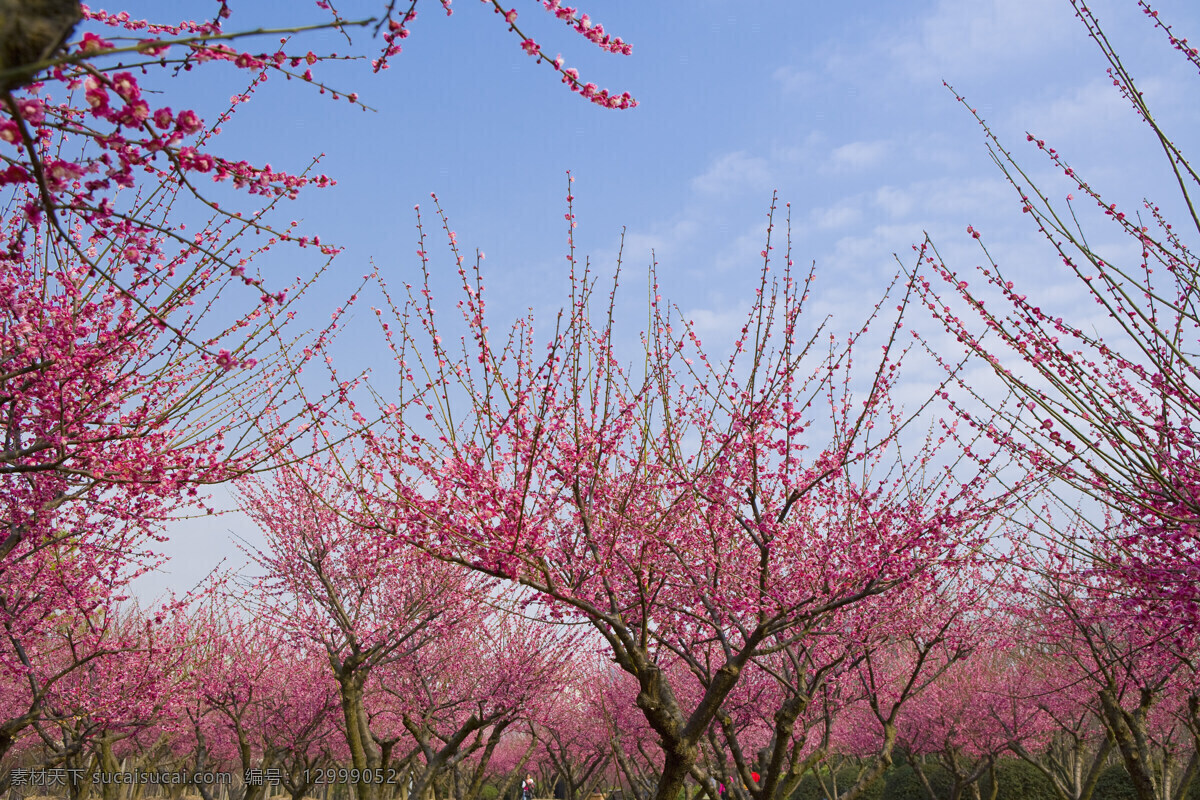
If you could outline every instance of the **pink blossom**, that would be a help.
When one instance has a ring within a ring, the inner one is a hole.
[[[221,349],[216,356],[216,363],[223,371],[228,371],[234,368],[237,364],[236,360],[232,355],[228,349]]]
[[[113,45],[111,42],[103,39],[91,32],[86,32],[78,45],[80,52],[90,55],[94,55],[99,53],[104,50],[112,49]]]
[[[31,125],[42,125],[45,121],[45,107],[41,100],[34,98],[22,98],[16,102],[22,118]]]
[[[134,76],[128,72],[122,72],[114,75],[111,80],[111,85],[113,89],[122,99],[128,103],[132,103],[140,98],[140,89]]]
[[[186,134],[193,134],[199,131],[202,127],[202,122],[195,111],[189,109],[180,112],[177,116],[176,121],[176,125],[179,130]]]

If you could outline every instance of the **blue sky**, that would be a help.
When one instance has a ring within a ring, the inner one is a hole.
[[[981,229],[994,256],[1026,290],[1070,307],[1079,292],[1035,232],[985,150],[982,130],[941,84],[946,79],[977,108],[1053,199],[1072,190],[1025,141],[1026,130],[1044,138],[1109,199],[1133,210],[1145,195],[1172,209],[1174,195],[1162,153],[1105,76],[1103,59],[1065,0],[862,0],[846,3],[578,0],[579,9],[634,46],[632,57],[604,54],[528,0],[512,0],[524,30],[599,86],[632,93],[641,105],[630,111],[603,110],[568,92],[549,68],[526,56],[488,4],[457,0],[448,19],[433,0],[424,0],[402,54],[379,76],[361,62],[326,70],[331,83],[378,110],[369,113],[319,95],[310,87],[272,79],[224,130],[216,151],[293,170],[325,152],[321,169],[340,182],[332,189],[310,192],[283,212],[344,249],[311,313],[324,315],[373,263],[395,280],[413,277],[417,268],[413,205],[421,203],[428,232],[437,232],[428,195],[436,191],[464,248],[482,250],[496,324],[532,306],[541,315],[557,309],[566,287],[566,170],[573,171],[578,250],[604,275],[611,271],[623,226],[630,309],[636,306],[653,249],[665,293],[696,320],[707,340],[718,343],[739,326],[757,276],[772,190],[791,205],[796,264],[817,263],[816,310],[847,330],[861,319],[895,269],[894,252],[911,264],[910,249],[929,230],[945,256],[965,270],[981,261],[965,226]],[[1164,126],[1187,151],[1199,131],[1194,69],[1174,52],[1131,0],[1098,0],[1091,5]],[[161,550],[174,558],[165,572],[139,580],[139,594],[188,589],[224,556],[241,561],[229,535],[258,540],[248,521],[232,516],[179,524]],[[188,96],[172,105],[213,109],[244,81],[231,70],[198,70],[188,83],[163,87]],[[313,18],[306,3],[236,2],[227,28],[296,24]],[[346,366],[384,368],[376,340],[361,329],[338,342]],[[1200,7],[1184,0],[1166,0],[1154,6],[1182,34],[1200,36]],[[379,43],[312,35],[299,50],[372,53]],[[305,267],[282,255],[260,266],[281,283]],[[206,17],[213,3],[171,3],[179,17]],[[436,246],[434,264],[452,278],[448,251]],[[132,3],[130,12],[154,18],[156,3]],[[1098,249],[1112,231],[1096,230]],[[377,4],[359,1],[365,17]]]

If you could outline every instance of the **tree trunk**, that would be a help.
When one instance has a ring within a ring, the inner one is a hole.
[[[31,81],[37,73],[31,66],[52,56],[65,42],[82,16],[79,0],[0,0],[0,69],[9,73],[0,82],[0,90],[11,91]]]
[[[500,786],[497,796],[497,800],[505,800],[505,799],[520,775],[522,775],[529,760],[536,749],[538,742],[537,738],[531,734],[530,743],[517,765],[508,775]]]
[[[884,741],[871,767],[863,771],[856,782],[837,798],[840,800],[855,800],[862,795],[871,784],[885,773],[892,763],[892,753],[896,742],[897,732],[895,725],[890,722],[884,722]]]
[[[664,741],[663,745],[664,757],[663,770],[660,778],[654,800],[678,800],[691,769],[699,754],[699,747],[693,743],[679,742],[669,749]]]
[[[465,786],[460,800],[477,800],[481,791],[486,775],[486,769],[494,752],[500,741],[503,731],[510,725],[511,720],[494,725],[482,754],[480,756],[476,767]]]
[[[347,742],[353,768],[360,770],[360,776],[367,770],[377,766],[378,759],[371,749],[374,743],[365,729],[365,711],[363,703],[363,684],[366,677],[356,672],[348,674],[344,672],[337,676],[341,704],[345,726]],[[351,783],[355,800],[376,800],[377,788],[376,783],[365,781],[361,779]]]
[[[1107,687],[1099,693],[1105,725],[1111,734],[1121,754],[1138,800],[1157,800],[1156,784],[1144,747],[1140,746],[1140,740],[1144,739],[1141,718],[1153,702],[1153,694],[1148,690],[1143,690],[1139,707],[1133,714],[1128,713],[1119,705],[1113,688]]]

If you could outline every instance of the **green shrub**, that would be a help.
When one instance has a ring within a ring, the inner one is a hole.
[[[923,784],[913,768],[907,763],[901,763],[889,772],[881,800],[928,800]],[[922,769],[934,791],[935,800],[945,800],[951,796],[953,784],[953,778],[950,773],[938,764],[930,762],[923,765]]]
[[[998,787],[997,800],[1056,800],[1057,796],[1052,783],[1038,768],[1023,760],[1014,758],[1006,758],[998,761],[996,765],[996,779]],[[991,777],[986,773],[980,780],[981,794],[987,798],[991,790]]]
[[[480,790],[479,796],[480,800],[495,800],[499,795],[499,788],[493,784],[484,784]]]
[[[816,773],[811,771],[805,774],[789,800],[825,800],[826,796]],[[843,792],[857,780],[859,771],[856,767],[846,766],[840,769],[837,776],[837,783],[839,792]],[[869,785],[861,796],[859,800],[883,800],[885,780],[881,777]],[[823,777],[828,775],[828,768],[822,768],[820,773]]]
[[[810,771],[803,776],[796,789],[791,796],[789,800],[822,800],[822,793],[816,775]]]
[[[1136,794],[1131,780],[1123,764],[1117,763],[1108,767],[1100,774],[1092,800],[1136,800]]]
[[[1136,794],[1130,777],[1123,764],[1118,761],[1105,769],[1099,777],[1095,791],[1093,795],[1093,800],[1136,800]],[[1186,800],[1200,800],[1200,779],[1194,779],[1191,784],[1186,795]]]

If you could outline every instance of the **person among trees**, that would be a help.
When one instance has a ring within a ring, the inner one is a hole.
[[[521,800],[533,800],[535,788],[535,784],[531,774],[527,774],[526,778],[521,785]]]

